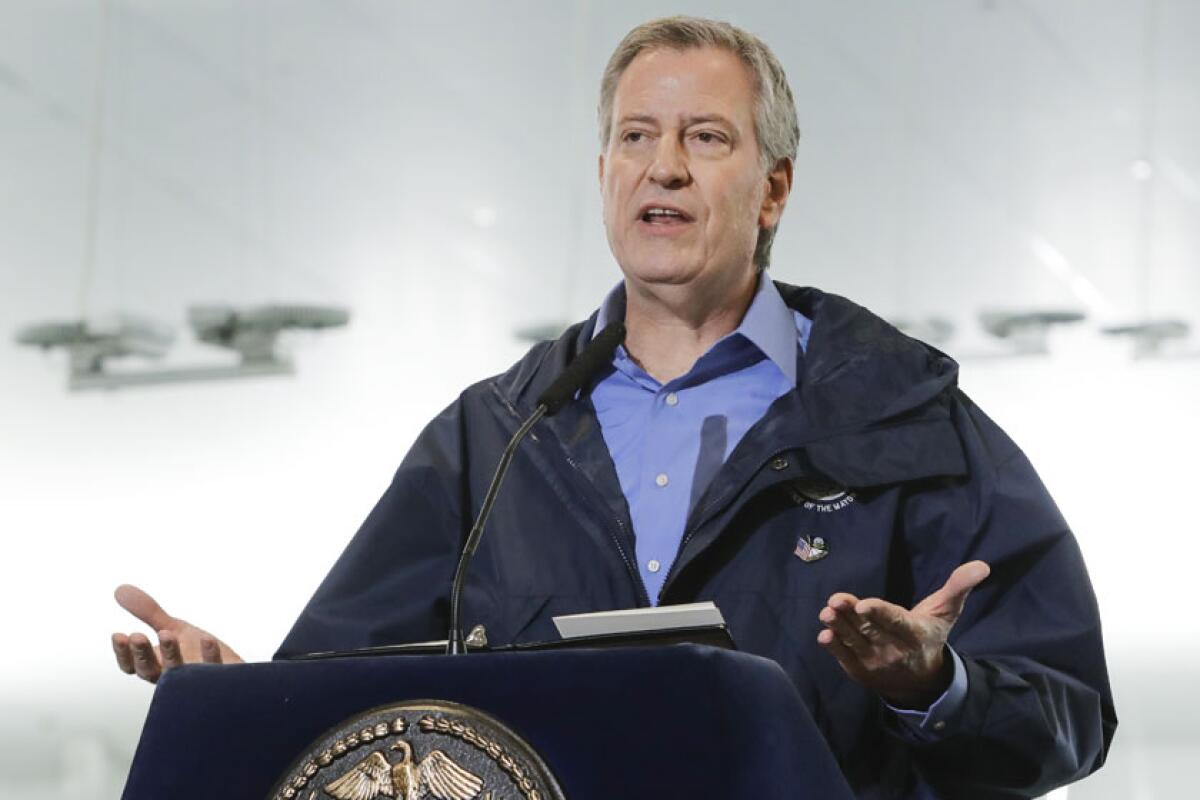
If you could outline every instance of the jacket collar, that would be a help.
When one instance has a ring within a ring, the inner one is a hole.
[[[950,419],[949,394],[957,384],[958,364],[938,350],[905,335],[863,307],[837,295],[776,282],[785,303],[814,321],[797,390],[781,397],[730,456],[732,461],[742,454],[762,458],[761,445],[771,443],[773,452],[802,447],[815,469],[848,488],[875,486],[926,477],[964,474],[966,469],[960,441]],[[542,342],[510,370],[494,380],[495,389],[521,418],[532,412],[537,398],[592,338],[596,324],[596,314],[570,328],[555,342]],[[569,448],[596,427],[579,415],[591,417],[590,404],[574,403],[547,422]]]

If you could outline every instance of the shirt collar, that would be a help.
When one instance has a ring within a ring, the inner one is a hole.
[[[757,289],[749,307],[737,329],[721,340],[740,334],[777,366],[791,384],[796,386],[797,374],[797,350],[807,339],[809,320],[788,307],[772,281],[761,272]],[[599,309],[593,336],[598,335],[609,322],[624,318],[626,298],[624,281],[616,285],[605,298]]]

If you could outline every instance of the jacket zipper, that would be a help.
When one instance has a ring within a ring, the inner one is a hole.
[[[645,586],[621,542],[620,538],[614,534],[611,528],[603,526],[605,531],[616,548],[620,557],[626,568],[638,597],[644,602],[645,606],[650,606],[650,601]],[[518,412],[501,392],[494,390],[494,394],[502,403],[508,412],[519,422],[522,418]],[[583,478],[584,483],[590,484],[583,472],[582,468],[568,455],[564,454],[565,461]],[[613,521],[620,530],[625,531],[625,525],[619,517],[612,517]],[[535,431],[530,430],[530,437],[536,442],[540,441]]]
[[[612,529],[605,526],[605,531],[617,549],[622,561],[625,565],[637,594],[644,602],[646,606],[650,605],[649,598],[645,585],[622,544],[620,538],[613,533]],[[581,467],[569,456],[564,456],[567,461],[578,473],[583,474]],[[620,518],[615,516],[611,518],[618,528],[624,531],[626,527]],[[586,475],[583,480],[587,482]]]

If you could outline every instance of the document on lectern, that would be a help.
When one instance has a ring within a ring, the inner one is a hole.
[[[708,601],[688,604],[587,613],[552,617],[553,621],[561,637],[565,640],[589,637],[707,628],[723,628],[725,624],[723,616],[714,603]]]
[[[518,651],[649,646],[690,643],[737,650],[736,645],[720,611],[711,601],[690,604],[588,613],[551,617],[562,639],[555,641],[535,641],[489,647],[485,645],[470,647],[474,650]],[[426,655],[446,652],[446,641],[436,641],[367,647],[350,651],[323,652],[289,656],[287,660],[300,660],[389,655]]]

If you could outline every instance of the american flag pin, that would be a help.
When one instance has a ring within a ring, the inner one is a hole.
[[[828,548],[823,538],[819,537],[812,538],[802,534],[799,539],[793,554],[808,564],[819,560],[827,556],[829,552]]]

